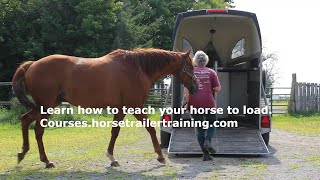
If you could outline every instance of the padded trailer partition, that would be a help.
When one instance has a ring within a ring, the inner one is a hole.
[[[259,122],[259,115],[255,114],[248,114],[243,112],[244,106],[252,108],[260,108],[259,87],[260,83],[259,74],[259,69],[255,68],[248,69],[226,68],[218,68],[218,75],[221,85],[221,91],[217,95],[217,102],[218,106],[224,109],[223,115],[218,115],[218,119],[223,120],[235,120],[239,121],[239,124],[243,126],[252,126],[258,128]],[[239,114],[228,114],[227,108],[228,106],[232,108],[239,108]]]

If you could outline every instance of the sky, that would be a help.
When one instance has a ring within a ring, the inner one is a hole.
[[[237,10],[248,11],[256,14],[259,22],[262,39],[263,47],[265,47],[265,52],[270,53],[275,53],[279,60],[278,66],[279,68],[279,75],[275,86],[290,87],[292,79],[292,73],[296,73],[298,82],[320,83],[320,59],[319,55],[320,47],[320,20],[319,15],[320,1],[314,0],[306,0],[302,1],[294,0],[234,0],[235,9]]]

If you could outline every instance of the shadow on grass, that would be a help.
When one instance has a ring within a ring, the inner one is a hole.
[[[81,171],[77,170],[72,171],[72,170],[55,171],[55,169],[47,169],[41,168],[33,169],[32,171],[20,166],[16,166],[15,168],[10,170],[10,172],[4,174],[0,174],[0,179],[81,179],[79,178],[86,179],[172,179],[176,177],[175,175],[160,175],[151,175],[147,173],[163,167],[166,165],[159,165],[154,167],[139,171],[127,172],[123,171],[116,167],[106,167],[102,170],[96,171],[89,170],[85,170]]]
[[[229,166],[233,166],[239,169],[240,167],[267,168],[267,166],[280,164],[282,162],[273,155],[278,151],[276,149],[269,145],[270,155],[251,156],[247,155],[215,155],[213,161],[202,161],[202,155],[188,155],[186,154],[177,156],[173,155],[169,155],[168,162],[166,165],[160,164],[152,164],[137,169],[139,166],[139,162],[134,165],[126,164],[119,168],[115,168],[98,163],[96,168],[84,168],[83,170],[65,169],[60,170],[55,168],[51,169],[45,169],[42,165],[35,168],[29,168],[18,165],[4,173],[0,174],[0,179],[76,179],[80,178],[89,179],[173,179],[177,178],[188,179],[193,179],[198,177],[205,173],[208,175],[215,175],[220,171],[227,170]],[[59,163],[56,167],[59,168]],[[144,162],[140,164],[143,166]]]

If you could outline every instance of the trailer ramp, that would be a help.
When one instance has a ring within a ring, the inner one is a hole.
[[[217,150],[217,154],[268,154],[269,151],[259,131],[255,129],[243,128],[219,128],[216,132],[215,136],[212,140],[212,145]],[[173,128],[169,145],[168,149],[168,153],[179,154],[203,154],[198,144],[196,137],[194,128]]]

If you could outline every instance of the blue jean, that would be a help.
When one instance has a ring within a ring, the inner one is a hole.
[[[192,114],[192,118],[196,121],[209,121],[209,125],[208,129],[204,129],[204,127],[195,127],[195,131],[199,145],[200,145],[202,152],[203,150],[203,146],[206,139],[208,139],[211,144],[211,139],[212,139],[215,133],[216,129],[213,124],[214,123],[216,119],[216,115],[214,114]]]

